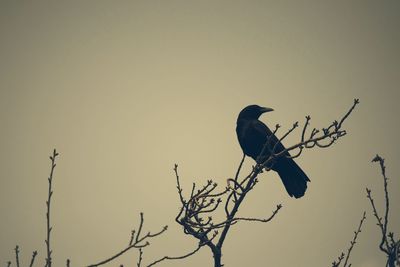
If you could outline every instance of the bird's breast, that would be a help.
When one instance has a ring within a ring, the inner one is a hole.
[[[263,146],[266,141],[266,137],[258,132],[254,127],[251,127],[251,122],[247,121],[243,121],[243,122],[238,121],[236,129],[238,140],[241,147],[243,151],[246,155],[251,157],[256,160],[258,156],[261,152]]]

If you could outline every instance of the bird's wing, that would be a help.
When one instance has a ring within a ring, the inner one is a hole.
[[[272,150],[276,145],[274,153],[278,153],[284,150],[285,150],[285,148],[281,142],[279,140],[267,126],[262,122],[258,120],[254,120],[251,124],[251,128],[258,133],[256,134],[264,137],[264,138],[262,146],[267,142],[269,142],[269,148]]]

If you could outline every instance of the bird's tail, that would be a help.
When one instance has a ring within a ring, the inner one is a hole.
[[[288,193],[292,197],[299,198],[304,195],[307,188],[307,184],[310,180],[300,167],[296,163],[293,159],[289,158],[280,159],[275,165],[273,169],[277,171]]]

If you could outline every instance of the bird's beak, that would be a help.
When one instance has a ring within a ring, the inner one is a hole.
[[[261,109],[261,113],[264,113],[269,112],[274,110],[271,108],[266,107],[262,107]]]

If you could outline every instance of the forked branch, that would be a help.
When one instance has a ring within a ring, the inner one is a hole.
[[[144,222],[144,218],[143,213],[140,213],[140,222],[139,227],[137,233],[134,229],[131,233],[130,242],[129,240],[128,246],[112,256],[106,259],[95,264],[88,265],[88,267],[94,267],[103,265],[119,257],[125,253],[133,248],[139,249],[140,251],[138,266],[140,266],[141,262],[142,254],[142,249],[151,244],[148,240],[152,238],[160,235],[166,231],[168,227],[169,226],[164,226],[161,230],[153,234],[150,232],[145,233],[147,234],[142,235],[142,231]]]
[[[302,129],[299,142],[283,150],[277,151],[277,142],[273,143],[272,138],[269,138],[263,147],[260,154],[257,158],[256,163],[252,170],[247,176],[240,178],[240,171],[245,158],[244,154],[237,170],[234,178],[227,179],[228,186],[218,191],[217,184],[210,180],[202,187],[193,184],[190,194],[187,198],[184,197],[178,172],[178,165],[175,165],[174,169],[179,197],[181,203],[181,207],[176,218],[176,222],[182,226],[185,234],[190,235],[199,240],[199,249],[203,246],[208,246],[212,251],[214,258],[214,267],[222,267],[221,258],[223,244],[231,226],[241,221],[262,222],[268,222],[273,219],[282,207],[282,205],[278,204],[270,217],[266,218],[238,217],[236,215],[247,194],[254,188],[258,181],[258,175],[265,170],[269,170],[273,165],[278,157],[299,157],[305,148],[311,148],[315,147],[326,148],[331,146],[340,138],[346,135],[346,131],[342,127],[344,122],[349,116],[360,101],[355,98],[353,104],[343,117],[338,120],[333,121],[330,125],[320,130],[313,128],[310,133],[308,129],[311,120],[311,116],[306,116],[306,120]],[[225,219],[218,222],[214,222],[214,214],[222,204],[224,202]],[[299,127],[299,123],[295,122],[289,130],[283,133],[282,137],[278,139],[281,142],[291,134]],[[281,127],[277,124],[272,134],[275,135]],[[288,152],[298,149],[295,155],[291,156]],[[261,155],[269,155],[268,158]]]
[[[385,160],[381,156],[377,155],[373,158],[372,162],[377,162],[379,163],[383,180],[385,200],[385,204],[384,217],[380,217],[374,200],[370,189],[366,188],[367,196],[370,202],[373,214],[377,221],[377,224],[380,229],[382,237],[379,246],[380,250],[387,255],[387,261],[386,266],[389,267],[400,266],[400,254],[399,250],[400,244],[400,240],[395,240],[393,232],[389,232],[387,227],[389,219],[389,204],[388,181],[389,180],[386,175],[386,171]]]

